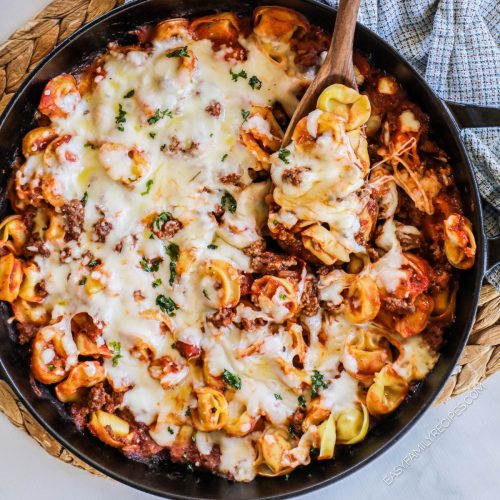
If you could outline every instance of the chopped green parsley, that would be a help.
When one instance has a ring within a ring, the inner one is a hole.
[[[170,117],[168,118],[173,118],[173,112],[167,109],[164,110],[156,109],[155,113],[150,117],[149,117],[147,121],[149,125],[152,125],[156,123],[162,119],[166,116]]]
[[[326,389],[329,385],[325,382],[323,374],[321,374],[318,370],[314,370],[313,374],[311,378],[312,381],[311,388],[312,391],[311,394],[313,398],[317,396],[319,392],[319,389]]]
[[[154,180],[152,179],[148,179],[146,183],[146,187],[145,191],[141,192],[141,195],[143,196],[148,195],[154,183]]]
[[[253,75],[248,81],[249,85],[253,88],[252,89],[260,90],[262,86],[262,82],[257,76]]]
[[[174,261],[177,261],[179,256],[179,252],[180,250],[178,245],[174,243],[171,243],[167,246],[165,246],[165,250],[170,259]]]
[[[113,341],[109,343],[109,347],[110,347],[113,353],[112,364],[113,367],[117,367],[119,359],[122,358],[121,351],[121,343],[117,341]]]
[[[229,212],[234,213],[236,212],[237,207],[237,203],[233,195],[226,191],[225,191],[221,199],[221,204],[223,208],[229,210]]]
[[[182,57],[186,58],[190,56],[187,50],[187,46],[184,46],[184,47],[170,51],[165,55],[169,58],[178,57]]]
[[[115,122],[118,130],[123,132],[124,130],[124,123],[126,123],[126,117],[127,113],[123,108],[122,104],[119,104],[119,109],[118,114],[115,118]]]
[[[169,266],[170,273],[169,282],[170,285],[173,285],[176,275],[176,263],[178,259],[179,255],[179,247],[176,243],[171,243],[167,246],[165,246],[165,250],[167,254],[171,260]]]
[[[169,316],[171,317],[175,316],[175,312],[178,308],[178,307],[172,299],[162,294],[161,294],[157,296],[156,300],[156,304],[160,309],[161,311],[165,313]]]
[[[279,150],[278,156],[280,160],[286,164],[288,164],[290,163],[288,159],[288,158],[291,153],[288,149],[284,148],[283,148]]]
[[[233,81],[237,82],[239,78],[247,79],[247,74],[245,70],[242,70],[238,73],[233,72],[231,68],[229,71],[232,79]]]
[[[241,389],[241,378],[238,376],[232,373],[226,369],[224,369],[222,377],[225,383],[237,390]]]
[[[161,258],[157,258],[152,260],[147,259],[144,255],[140,262],[141,268],[145,271],[150,273],[153,272],[157,272],[159,269],[160,264],[163,260]]]
[[[170,212],[166,211],[164,211],[159,214],[153,221],[150,226],[151,228],[156,227],[157,230],[161,230],[164,224],[172,219],[172,216]]]

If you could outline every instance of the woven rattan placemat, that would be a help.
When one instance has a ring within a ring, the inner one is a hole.
[[[0,47],[0,113],[4,109],[7,103],[29,73],[50,50],[80,27],[113,8],[122,4],[124,0],[56,0],[46,7],[43,11],[17,31]],[[467,345],[459,361],[454,375],[450,378],[438,399],[436,404],[468,391],[491,375],[500,370],[500,295],[490,284],[482,287],[479,308],[474,326]],[[84,463],[66,450],[40,426],[17,399],[6,383],[0,380],[0,409],[16,427],[25,431],[34,439],[50,454],[68,463],[102,476],[99,472]]]

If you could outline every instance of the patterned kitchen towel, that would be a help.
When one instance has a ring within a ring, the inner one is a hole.
[[[436,93],[442,98],[457,102],[496,107],[500,106],[500,0],[361,0],[361,6],[358,21],[378,34],[401,53],[426,80]],[[482,197],[486,231],[489,237],[500,235],[500,128],[462,130],[461,135],[472,162]],[[487,279],[500,291],[500,264],[487,274]],[[337,7],[338,0],[321,0],[325,3]]]

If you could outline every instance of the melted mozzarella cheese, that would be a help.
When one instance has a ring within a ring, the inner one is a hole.
[[[65,118],[55,118],[53,124],[59,136],[70,136],[49,158],[40,153],[31,155],[17,174],[19,183],[39,186],[44,175],[54,180],[54,194],[66,200],[86,198],[84,227],[78,243],[56,238],[46,242],[51,256],[35,258],[48,293],[44,305],[64,333],[63,342],[70,364],[76,363],[78,352],[71,334],[70,318],[77,313],[87,312],[103,330],[99,345],[120,345],[119,357],[104,361],[108,380],[116,390],[125,391],[123,402],[138,422],[150,425],[150,435],[160,446],[171,446],[176,440],[187,409],[197,407],[192,390],[205,384],[196,364],[188,364],[175,347],[176,340],[201,348],[209,374],[220,378],[226,369],[241,380],[241,388],[235,391],[229,407],[243,409],[252,417],[265,416],[273,425],[286,425],[297,408],[297,399],[318,369],[329,386],[320,390],[321,404],[336,414],[356,403],[359,383],[339,367],[341,362],[351,371],[357,371],[356,361],[343,355],[345,339],[355,326],[320,310],[315,316],[301,318],[308,342],[301,369],[294,369],[294,360],[300,353],[285,322],[289,311],[282,302],[283,287],[258,310],[239,303],[233,323],[217,328],[206,318],[217,312],[207,294],[221,293],[199,273],[207,260],[223,260],[241,272],[251,272],[250,259],[242,249],[260,240],[268,216],[265,198],[271,191],[282,208],[276,218],[287,227],[293,227],[299,220],[326,223],[349,252],[366,251],[354,238],[360,228],[360,190],[365,180],[347,136],[336,142],[329,133],[317,137],[320,111],[312,111],[307,120],[307,132],[317,139],[314,154],[305,154],[291,144],[288,163],[273,154],[271,172],[273,182],[253,182],[250,173],[258,162],[239,140],[240,128],[256,130],[263,136],[271,135],[269,123],[256,115],[245,121],[241,111],[279,101],[290,116],[298,103],[296,96],[305,75],[291,76],[261,51],[251,37],[239,39],[248,52],[248,60],[238,64],[226,62],[224,50],[214,53],[208,40],[193,41],[188,47],[196,61],[194,69],[177,58],[166,57],[166,51],[179,45],[177,39],[153,43],[152,51],[112,51],[103,58],[102,71],[95,79],[93,91],[80,99],[68,98],[57,105],[72,112]],[[221,432],[197,432],[195,444],[202,455],[209,455],[217,445],[222,455],[218,470],[242,482],[255,477],[255,436],[230,437]],[[395,236],[394,224],[389,219],[378,244],[388,252],[368,270],[388,292],[398,287],[404,257]],[[405,347],[394,367],[404,378],[422,378],[436,361],[419,338],[400,340]],[[340,306],[350,276],[337,269],[320,280],[320,299]],[[167,355],[180,369],[153,379],[148,362],[133,355],[138,342],[147,344],[155,360]],[[162,239],[154,234],[155,218],[162,213],[179,221],[181,228],[171,237]],[[232,79],[230,69],[257,76],[262,82],[260,90],[252,89],[246,78]],[[215,216],[228,193],[235,200],[236,210],[227,210],[220,225]],[[302,169],[302,181],[297,185],[283,182],[285,171],[290,167]],[[104,218],[111,228],[104,241],[97,236],[95,228]],[[176,308],[159,314],[160,298],[172,300]],[[48,364],[55,356],[51,348],[42,352],[43,361]],[[180,255],[177,265],[167,245],[177,245]],[[252,332],[239,327],[239,322],[257,323]],[[223,183],[223,178],[236,175],[238,183]],[[94,268],[88,267],[91,259],[102,263]],[[95,366],[89,364],[87,374],[91,376]],[[220,113],[210,112],[217,103]],[[150,262],[161,262],[154,270]],[[297,294],[302,295],[303,279]],[[45,224],[37,219],[37,228]]]
[[[403,346],[402,351],[393,366],[400,376],[408,380],[422,380],[430,371],[435,365],[438,359],[438,354],[430,349],[423,338],[419,336],[414,336],[406,339],[402,342]]]
[[[326,316],[322,321],[321,325],[318,329],[314,324],[317,320],[313,320],[313,328],[309,326],[310,338],[310,344],[305,357],[304,366],[305,369],[311,376],[316,369],[325,375],[327,379],[332,380],[337,376],[342,354],[344,343],[347,336],[351,331],[353,326],[339,318],[334,318],[330,316]],[[322,332],[326,337],[326,341],[319,336]],[[311,325],[310,321],[308,325]]]
[[[206,259],[223,259],[241,271],[249,271],[249,258],[240,249],[260,239],[260,229],[268,215],[263,199],[270,190],[270,183],[252,184],[247,170],[256,167],[256,160],[238,140],[244,110],[278,101],[292,113],[301,78],[289,76],[255,46],[253,39],[240,39],[248,52],[248,60],[235,68],[219,53],[215,54],[208,39],[188,44],[197,62],[193,72],[181,67],[179,58],[166,58],[165,53],[174,42],[156,42],[152,51],[113,51],[104,57],[101,74],[95,79],[93,91],[79,100],[58,103],[73,111],[65,118],[54,118],[53,125],[59,135],[70,135],[70,141],[57,149],[52,164],[42,163],[42,154],[31,156],[20,175],[22,182],[48,173],[56,182],[56,193],[67,200],[79,199],[87,192],[84,230],[79,242],[49,241],[50,258],[36,258],[48,293],[45,305],[56,316],[70,317],[78,312],[86,312],[103,326],[103,341],[120,343],[119,362],[105,361],[106,374],[113,386],[126,391],[123,403],[138,421],[151,425],[151,436],[166,447],[173,442],[178,430],[172,419],[185,413],[185,399],[178,389],[164,389],[161,384],[181,386],[200,383],[190,376],[184,360],[172,346],[176,340],[205,348],[211,371],[218,374],[227,367],[245,378],[238,396],[254,416],[265,413],[275,422],[284,422],[295,410],[297,382],[283,374],[273,358],[279,348],[266,344],[262,353],[240,359],[234,357],[231,341],[204,338],[206,316],[215,312],[203,298],[198,268]],[[222,453],[221,469],[240,480],[253,479],[253,445],[243,439],[223,437],[219,442]],[[170,381],[152,379],[147,363],[130,354],[139,340],[147,343],[156,359],[167,355],[184,368]],[[167,243],[152,235],[147,217],[167,211],[182,223],[182,229]],[[187,270],[172,280],[165,244],[173,242],[192,257]],[[159,310],[156,301],[160,294],[172,299],[177,307],[166,331],[153,311]],[[228,212],[220,228],[212,215],[226,190],[231,192],[239,209],[234,213]],[[244,69],[248,75],[255,75],[263,82],[260,90],[253,90],[245,79],[234,82],[229,71]],[[113,226],[103,243],[95,237],[93,226],[103,217]],[[141,265],[141,259],[163,259],[157,271],[147,273]],[[270,132],[268,123],[254,116],[245,126],[253,126],[265,134]],[[225,186],[220,179],[227,174],[239,174],[239,186]],[[96,270],[89,269],[83,257],[86,252],[103,263]],[[100,283],[97,292],[89,294],[82,284],[85,279]],[[212,446],[199,433],[198,447],[208,454]],[[206,111],[213,102],[220,105],[219,117]],[[275,392],[283,395],[283,402],[274,398]],[[44,360],[50,360],[50,351],[44,352]],[[241,334],[234,328],[235,338]]]
[[[255,476],[255,469],[254,464],[255,458],[255,451],[250,438],[237,438],[221,436],[219,443],[222,456],[220,467],[221,472],[225,472],[231,476],[236,480],[246,482],[251,481]]]
[[[344,371],[339,377],[331,381],[327,389],[321,389],[321,406],[330,410],[336,415],[347,409],[354,407],[357,400],[358,381]]]
[[[387,250],[386,254],[373,264],[368,272],[374,278],[381,289],[385,289],[389,292],[394,292],[402,281],[407,277],[406,273],[401,269],[406,260],[402,251],[401,246],[396,236],[396,227],[392,217],[385,222],[381,233],[376,241],[380,248]]]

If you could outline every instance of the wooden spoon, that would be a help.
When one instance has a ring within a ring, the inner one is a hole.
[[[298,121],[303,117],[316,108],[317,99],[323,90],[328,86],[334,83],[341,83],[357,90],[354,73],[353,60],[353,40],[360,0],[340,0],[333,35],[326,57],[315,78],[306,91],[293,115],[285,133],[282,143],[283,148],[290,143],[293,132]]]

